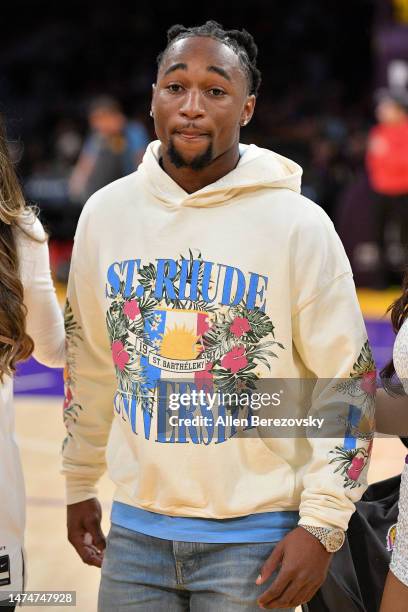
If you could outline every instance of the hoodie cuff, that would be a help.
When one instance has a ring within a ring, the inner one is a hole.
[[[66,504],[69,505],[77,503],[91,499],[97,497],[97,489],[94,483],[90,483],[83,480],[66,476]]]
[[[331,522],[314,517],[303,515],[298,522],[298,526],[303,526],[303,525],[307,526],[320,527],[325,528],[332,529],[336,528],[345,531],[347,530],[347,524],[343,521]]]

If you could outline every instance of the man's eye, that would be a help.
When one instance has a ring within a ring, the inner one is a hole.
[[[180,85],[178,84],[171,84],[167,86],[167,89],[172,93],[178,93],[182,89]]]
[[[209,90],[212,95],[216,97],[220,97],[226,94],[225,93],[223,90],[222,90],[218,88],[212,88]]]

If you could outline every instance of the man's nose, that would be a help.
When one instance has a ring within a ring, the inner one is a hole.
[[[201,116],[205,113],[202,96],[201,92],[196,90],[188,90],[184,98],[182,106],[180,108],[180,113],[184,116],[193,119]]]

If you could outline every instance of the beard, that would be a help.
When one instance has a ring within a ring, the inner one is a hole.
[[[168,155],[171,162],[177,168],[189,168],[198,171],[203,169],[210,165],[213,160],[213,155],[212,142],[209,142],[207,149],[202,153],[198,155],[189,161],[185,160],[179,151],[175,147],[173,139],[171,137],[168,149]]]

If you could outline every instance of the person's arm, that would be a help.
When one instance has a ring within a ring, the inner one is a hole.
[[[147,146],[149,142],[149,137],[146,129],[142,123],[138,121],[133,121],[128,124],[126,132],[128,146],[134,169],[136,169],[142,161]]]
[[[381,387],[376,394],[376,431],[383,434],[400,436],[403,437],[408,437],[408,397],[406,394],[402,395],[391,395]]]
[[[134,167],[136,170],[142,161],[145,153],[145,149],[144,148],[140,148],[133,153],[133,159]]]
[[[309,437],[312,450],[312,458],[303,477],[304,489],[301,498],[299,524],[346,529],[350,518],[355,509],[354,502],[358,501],[367,487],[367,474],[373,434],[374,418],[375,366],[369,345],[351,274],[347,273],[336,279],[296,315],[293,321],[295,345],[304,363],[317,379],[312,398],[311,413],[326,419],[324,437]]]
[[[65,325],[67,341],[67,362],[65,386],[64,418],[67,434],[63,447],[63,473],[66,479],[66,486],[68,522],[68,537],[85,563],[100,565],[102,558],[98,552],[104,548],[104,538],[100,528],[100,507],[96,499],[96,483],[105,470],[105,451],[113,417],[113,399],[116,383],[103,308],[103,301],[97,293],[94,277],[97,266],[97,252],[87,228],[88,207],[85,207],[80,219],[75,239],[70,271],[65,312]]]
[[[86,140],[79,157],[69,179],[69,190],[71,197],[75,200],[82,200],[87,182],[95,166],[99,146],[95,135],[91,135]]]
[[[27,309],[26,324],[27,333],[31,336],[34,342],[34,356],[36,360],[50,367],[63,367],[65,362],[65,336],[62,312],[58,302],[51,276],[48,246],[45,233],[38,218],[33,224],[27,224],[26,229],[30,235],[34,235],[39,241],[33,239],[19,231],[20,257],[20,267],[22,280],[24,288],[24,303]]]
[[[300,273],[294,275],[297,293],[303,293],[300,305],[296,307],[292,317],[294,346],[308,371],[316,378],[310,411],[313,416],[325,418],[326,432],[320,437],[309,437],[311,456],[303,472],[303,491],[301,496],[299,526],[281,541],[263,567],[258,584],[262,584],[280,564],[281,568],[271,587],[260,597],[259,602],[268,608],[299,605],[309,600],[326,578],[331,556],[315,536],[303,529],[302,525],[346,529],[356,501],[360,498],[367,486],[366,479],[372,440],[375,371],[349,265],[340,242],[331,224],[326,222],[321,232],[317,226],[314,234],[305,232],[303,248],[305,266],[298,265]]]

